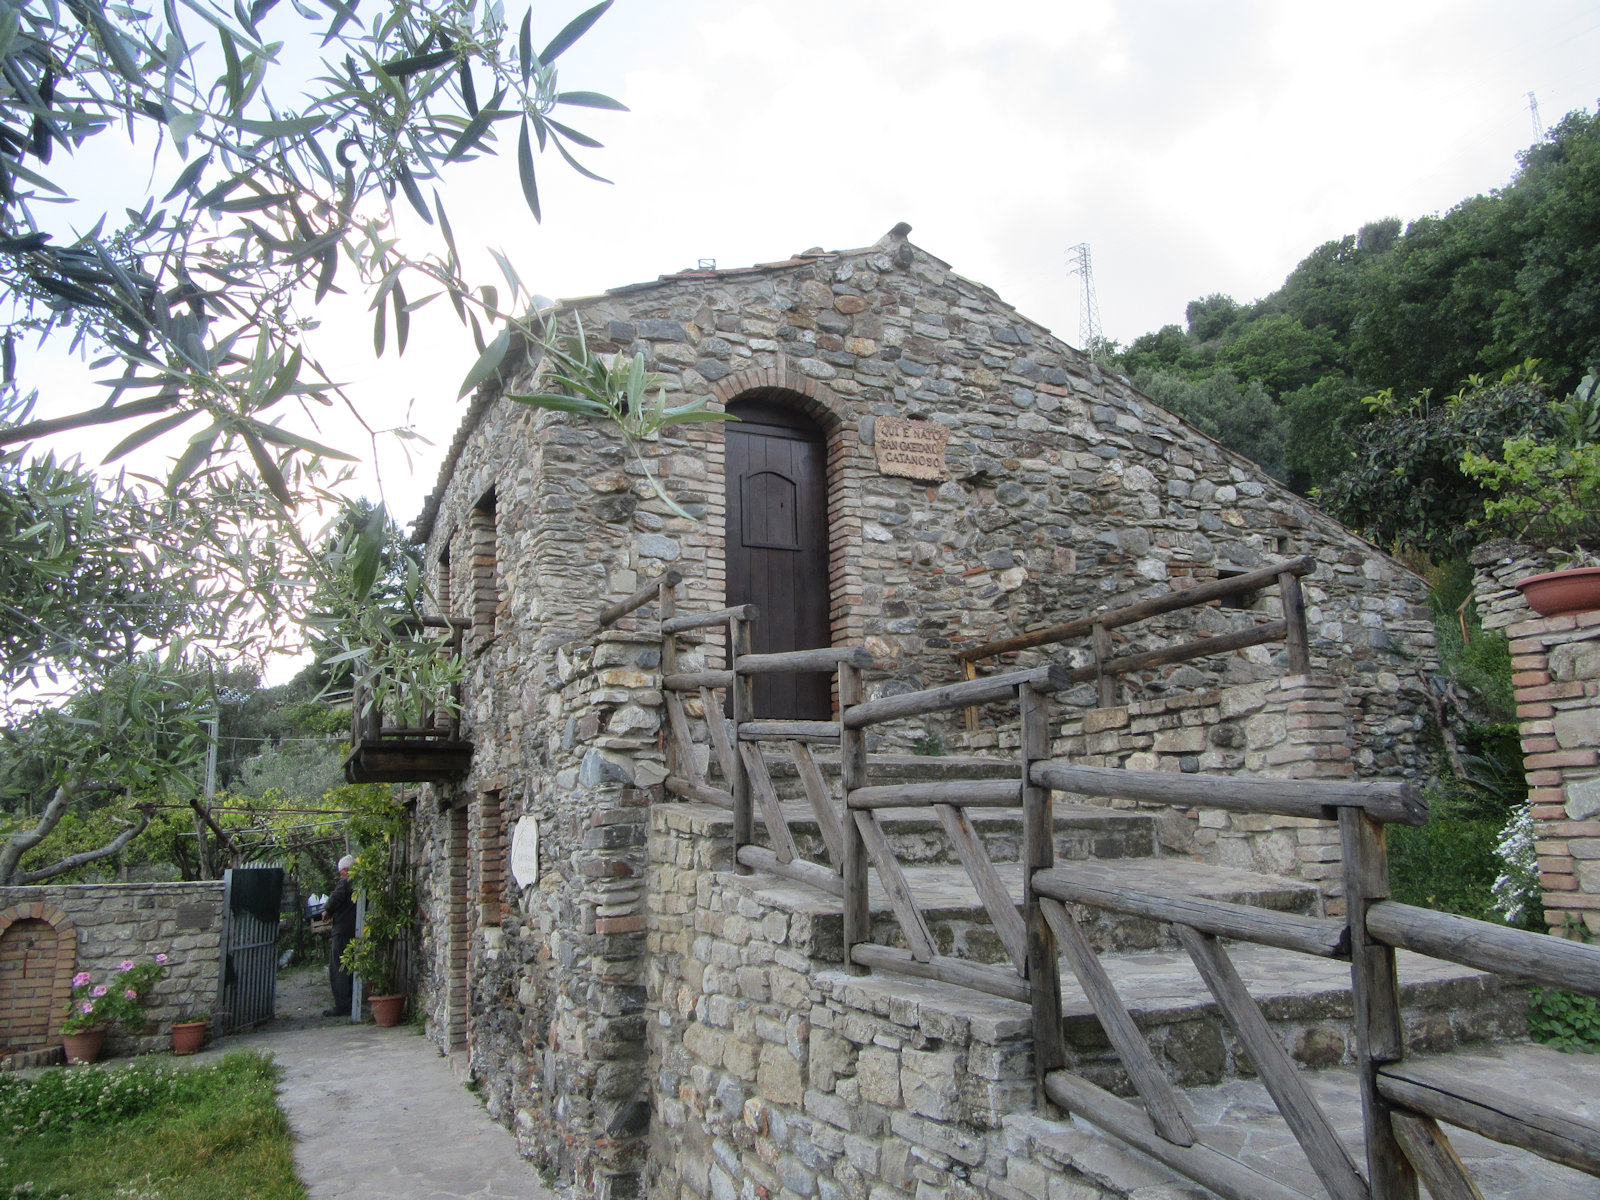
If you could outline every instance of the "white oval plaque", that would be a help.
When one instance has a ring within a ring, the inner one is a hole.
[[[539,837],[537,820],[529,815],[518,820],[513,837],[511,853],[511,870],[519,888],[526,888],[536,883],[539,876]]]

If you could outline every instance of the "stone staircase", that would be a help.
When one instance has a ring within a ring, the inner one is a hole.
[[[1069,905],[1169,1078],[1182,1089],[1234,1089],[1232,1104],[1248,1092],[1275,1118],[1271,1102],[1253,1081],[1255,1072],[1194,966],[1166,928],[1149,920]],[[1116,880],[1297,914],[1322,915],[1322,896],[1312,884],[1162,856],[1153,812],[1065,802],[1059,793],[1053,806],[1056,861],[1097,863]],[[1354,1037],[1349,963],[1251,944],[1233,944],[1228,952],[1270,1026],[1297,1063],[1353,1087],[1345,1068],[1353,1059]],[[1524,991],[1496,976],[1402,951],[1397,955],[1409,1055],[1482,1048],[1525,1036]],[[935,816],[927,809],[890,809],[877,814],[941,954],[1011,969],[1004,948]],[[843,931],[838,899],[804,884],[755,873],[740,882],[762,901],[805,917],[799,950],[815,961],[842,963]],[[1133,1095],[1132,1085],[1070,969],[1062,965],[1063,1021],[1070,1070],[1121,1096]],[[996,1030],[1027,1027],[1028,1005],[927,982],[870,975],[841,983],[858,996],[879,988],[888,1004],[944,994],[955,1006],[971,1005]],[[929,779],[1014,777],[1015,764],[997,759],[871,756],[868,764],[873,784]],[[1013,897],[1022,899],[1022,820],[1020,810],[969,808],[967,813]],[[787,822],[803,857],[828,862],[820,832],[792,772],[777,754],[769,759]],[[1144,1163],[1121,1174],[1147,1187],[1151,1171],[1171,1180],[1164,1169],[1086,1125],[1075,1125],[1074,1138],[1088,1139],[1098,1160]],[[874,940],[893,947],[906,945],[874,871],[870,890]],[[819,765],[838,795],[838,761],[818,756]],[[767,844],[758,814],[755,840]],[[1290,1139],[1284,1152],[1292,1159],[1300,1152]]]

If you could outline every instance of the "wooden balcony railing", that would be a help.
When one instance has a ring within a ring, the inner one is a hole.
[[[450,687],[447,701],[423,712],[416,725],[393,724],[368,689],[358,681],[352,690],[351,750],[344,763],[345,778],[352,783],[445,782],[461,778],[471,766],[472,743],[462,737],[461,716],[462,691],[459,681]],[[438,639],[440,653],[461,657],[464,633],[471,623],[457,618],[426,616],[416,622],[422,629],[445,631],[446,636]]]

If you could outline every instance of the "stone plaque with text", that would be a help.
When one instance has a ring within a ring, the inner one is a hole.
[[[946,462],[946,446],[950,431],[946,426],[930,421],[881,416],[875,423],[874,440],[878,469],[882,474],[940,483],[951,478]]]

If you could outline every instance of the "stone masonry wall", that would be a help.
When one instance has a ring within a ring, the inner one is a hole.
[[[116,1030],[107,1037],[105,1055],[145,1053],[171,1048],[167,1028],[179,1013],[211,1012],[217,1002],[223,918],[221,882],[75,885],[0,888],[0,915],[14,912],[22,919],[36,919],[24,915],[45,910],[65,917],[75,935],[73,971],[89,971],[97,983],[110,981],[122,960],[146,961],[158,953],[168,954],[167,977],[157,984],[146,1010],[150,1031],[140,1034]]]
[[[811,255],[745,271],[693,272],[566,305],[601,352],[643,353],[673,402],[708,395],[714,408],[753,392],[809,412],[827,437],[832,640],[864,644],[878,660],[868,690],[875,696],[958,679],[954,649],[1305,553],[1318,564],[1304,582],[1314,671],[1338,674],[1363,717],[1350,750],[1363,771],[1402,771],[1416,762],[1407,696],[1380,683],[1386,674],[1408,679],[1432,654],[1421,581],[1231,453],[1191,430],[939,260],[894,237],[862,250]],[[525,1154],[602,1195],[628,1195],[641,1185],[649,1105],[639,1066],[643,1059],[645,818],[663,778],[656,613],[649,605],[597,635],[596,614],[668,568],[682,571],[681,613],[724,605],[723,429],[714,423],[673,427],[647,448],[651,469],[687,518],[663,504],[609,428],[502,400],[499,393],[533,389],[533,369],[520,349],[473,401],[417,528],[429,577],[451,615],[468,620],[464,730],[475,746],[471,774],[456,787],[424,789],[416,823],[425,926],[420,955],[422,999],[441,1049],[461,1049],[494,1114],[516,1130]],[[506,840],[525,819],[539,823],[539,882],[522,890],[507,877],[499,924],[483,923],[481,898],[456,895],[470,883],[484,803],[497,806]],[[886,415],[934,421],[948,428],[950,480],[933,484],[880,474],[875,461],[875,424]],[[1280,678],[1282,658],[1262,649],[1130,679],[1137,700]],[[1125,650],[1164,644],[1195,629],[1195,617],[1128,629]],[[683,638],[679,670],[722,666],[720,641]],[[885,749],[916,740],[923,728],[884,730]],[[1204,611],[1203,628],[1250,618]],[[1082,648],[1061,647],[1059,657],[1078,664]]]
[[[416,812],[420,897],[423,913],[421,996],[430,1035],[448,1051],[458,1024],[451,1002],[465,1003],[465,1068],[482,1086],[490,1113],[513,1128],[523,1152],[598,1198],[637,1193],[650,1110],[646,1091],[643,977],[645,828],[648,806],[664,774],[654,732],[661,699],[649,669],[659,661],[658,639],[610,632],[557,650],[552,674],[538,679],[506,675],[551,733],[528,769],[475,774],[476,789],[426,789]],[[540,849],[537,881],[525,887],[495,865],[523,822],[536,822]],[[479,738],[485,711],[506,691],[492,687],[468,734]],[[480,675],[502,650],[493,647],[477,664]],[[468,845],[457,847],[451,825],[468,831]],[[490,738],[484,759],[495,762],[497,743]],[[468,810],[467,822],[451,821],[461,805]]]
[[[1534,614],[1514,585],[1519,580],[1554,568],[1548,556],[1499,542],[1485,547],[1475,557],[1475,595],[1485,628],[1502,630],[1511,641],[1512,667],[1546,921],[1552,932],[1572,934],[1568,926],[1581,923],[1590,937],[1600,935],[1600,611],[1542,618]]]
[[[747,888],[732,873],[731,825],[727,814],[701,806],[665,804],[651,813],[650,1058],[657,1109],[647,1190],[653,1200],[734,1200],[757,1197],[879,1200],[1098,1200],[1109,1195],[1071,1165],[1068,1149],[1035,1137],[1030,1024],[1025,1006],[907,980],[861,980],[836,968],[841,948],[785,903],[783,886]]]

